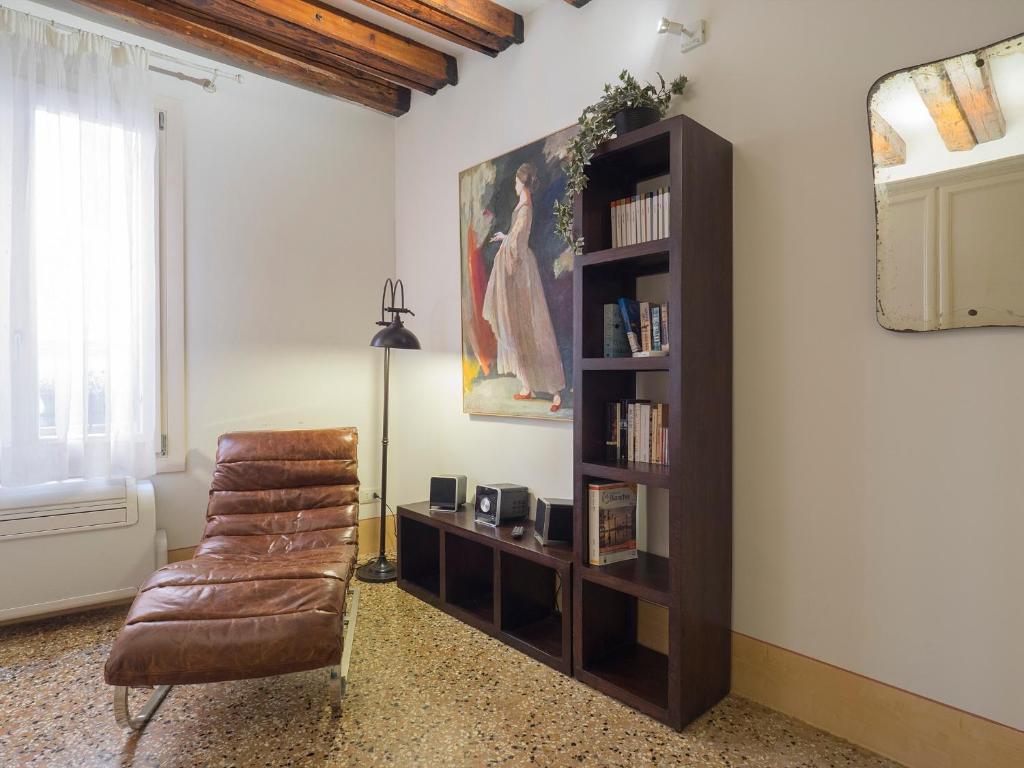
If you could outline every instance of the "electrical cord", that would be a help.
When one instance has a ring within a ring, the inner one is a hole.
[[[390,514],[395,540],[397,541],[398,530],[397,521],[397,515],[389,504],[385,504],[384,523],[386,526],[388,514]],[[363,558],[357,560],[357,568],[375,561],[379,557],[379,553],[376,553],[367,555]],[[380,495],[375,492],[373,497],[376,502],[381,500]]]

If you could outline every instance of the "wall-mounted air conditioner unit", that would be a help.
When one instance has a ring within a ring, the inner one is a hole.
[[[154,494],[151,482],[130,479],[73,481],[22,488],[0,488],[0,621],[64,610],[130,598],[152,570],[166,562],[166,537],[156,530]]]

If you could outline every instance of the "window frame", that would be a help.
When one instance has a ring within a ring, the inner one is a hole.
[[[184,173],[182,105],[178,100],[160,96],[156,101],[155,118],[158,122],[157,141],[157,203],[158,241],[157,245],[159,310],[158,411],[156,443],[156,473],[181,472],[186,470],[185,313],[184,288]]]

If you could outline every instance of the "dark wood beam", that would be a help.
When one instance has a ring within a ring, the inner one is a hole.
[[[522,43],[524,38],[523,20],[520,15],[490,0],[419,0],[419,4],[448,15],[497,37],[508,43]]]
[[[221,23],[202,18],[164,0],[75,0],[78,4],[142,29],[151,37],[173,44],[183,44],[213,58],[256,73],[293,84],[315,92],[344,99],[396,116],[408,112],[411,94],[408,89],[354,69],[327,67],[303,58],[301,54]]]
[[[513,25],[512,37],[501,37],[475,25],[440,10],[421,0],[354,0],[365,6],[403,22],[463,46],[493,57],[513,43],[516,28],[521,30],[523,25],[520,17]]]
[[[340,63],[431,94],[446,84],[457,82],[457,65],[453,57],[312,0],[169,0],[175,4],[205,18],[247,31],[263,39],[275,41],[322,63]]]

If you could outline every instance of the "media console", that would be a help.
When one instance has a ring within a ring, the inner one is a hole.
[[[510,526],[496,528],[474,522],[472,506],[465,506],[455,513],[430,511],[428,502],[398,506],[398,586],[416,597],[564,673],[572,675],[571,635],[572,549],[568,546],[542,546],[533,536],[533,521],[522,521],[526,531],[521,539],[512,539]]]

